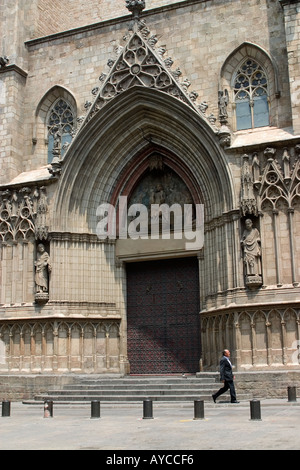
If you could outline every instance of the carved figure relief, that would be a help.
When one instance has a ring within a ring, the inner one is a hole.
[[[284,148],[280,150],[268,146],[263,152],[255,152],[250,160],[249,156],[244,154],[241,171],[241,214],[246,217],[261,216],[267,213],[271,223],[272,231],[269,235],[269,241],[272,241],[274,249],[273,270],[276,274],[269,275],[272,279],[272,283],[276,283],[279,288],[283,285],[283,281],[289,278],[294,287],[299,285],[296,260],[293,253],[297,250],[295,242],[297,217],[300,205],[300,146],[296,144],[295,148]],[[290,267],[285,270],[277,261],[281,253],[290,253]],[[249,271],[249,266],[245,263],[245,275],[246,285],[260,285]],[[280,228],[283,223],[287,229],[288,244],[284,243],[280,233]]]
[[[245,229],[243,233],[241,243],[243,251],[243,256],[245,273],[246,285],[249,287],[256,287],[262,285],[261,266],[261,243],[259,231],[253,227],[253,223],[251,219],[246,219],[245,224]]]
[[[37,248],[37,258],[35,262],[35,274],[36,296],[35,295],[36,301],[47,301],[49,297],[49,273],[51,272],[51,268],[50,257],[46,250],[44,244],[40,243]]]
[[[229,98],[228,91],[226,88],[224,91],[219,91],[218,94],[219,117],[221,123],[222,122],[227,122],[228,114],[227,110],[227,106],[229,102]]]
[[[149,216],[151,215],[151,219],[147,220],[149,224],[159,218],[162,221],[170,222],[170,228],[174,229],[174,220],[167,220],[170,216],[169,208],[174,204],[180,205],[182,217],[184,216],[184,204],[193,204],[192,196],[188,188],[182,179],[171,169],[163,164],[159,156],[151,156],[149,163],[149,171],[139,183],[130,197],[129,206],[136,204],[142,204],[147,207]],[[154,204],[161,205],[160,209],[156,213],[153,207]],[[166,211],[164,213],[164,203],[166,207]],[[183,223],[181,219],[180,224]]]

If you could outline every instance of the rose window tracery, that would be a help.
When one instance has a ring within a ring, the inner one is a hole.
[[[110,97],[127,89],[134,85],[140,85],[148,87],[154,87],[163,88],[171,85],[171,78],[162,69],[159,63],[152,54],[149,54],[149,51],[139,36],[134,36],[129,43],[128,50],[124,53],[123,58],[115,67],[115,71],[112,75],[109,83],[104,87],[103,94],[106,96]]]
[[[178,86],[173,79],[171,73],[168,73],[153,52],[146,41],[143,40],[138,34],[134,34],[116,62],[114,63],[110,74],[107,78],[99,92],[94,104],[89,113],[88,120],[104,106],[109,101],[118,95],[134,86],[141,86],[149,88],[153,88],[167,93],[185,102],[188,101],[184,93]]]

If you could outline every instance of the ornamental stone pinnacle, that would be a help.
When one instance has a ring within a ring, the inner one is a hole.
[[[126,0],[126,7],[133,15],[133,19],[135,20],[139,20],[141,12],[145,9],[145,0]]]

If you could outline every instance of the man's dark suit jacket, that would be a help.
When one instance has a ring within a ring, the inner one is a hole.
[[[232,381],[233,379],[232,367],[230,363],[226,357],[224,356],[223,356],[220,361],[220,381],[226,380],[227,381]]]

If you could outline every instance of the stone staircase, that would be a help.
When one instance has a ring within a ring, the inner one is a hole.
[[[148,398],[154,401],[173,402],[177,401],[212,400],[211,395],[220,387],[219,377],[219,373],[202,373],[195,376],[131,376],[114,378],[102,376],[81,377],[77,376],[73,383],[64,386],[59,389],[54,389],[50,390],[46,393],[35,396],[35,401],[44,401],[48,400],[59,403],[84,402],[97,400],[103,402],[117,403],[121,402],[136,403]]]

